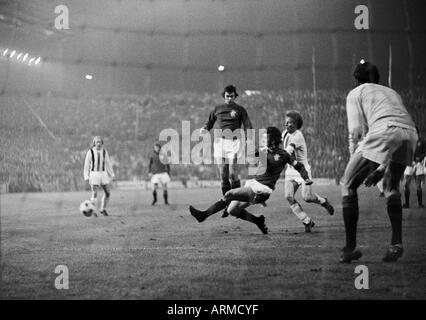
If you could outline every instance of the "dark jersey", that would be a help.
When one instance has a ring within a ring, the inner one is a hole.
[[[243,126],[245,130],[252,129],[252,124],[244,107],[241,106],[235,103],[229,104],[231,105],[224,104],[216,106],[212,112],[210,113],[209,118],[204,127],[206,130],[210,131],[213,127],[216,121],[218,122],[219,128],[223,130],[228,129],[232,131],[239,129]]]
[[[263,184],[274,190],[276,182],[279,178],[282,171],[286,166],[286,164],[293,164],[295,160],[288,152],[280,148],[272,150],[268,148],[266,159],[262,161],[262,157],[261,157],[257,168],[257,172],[254,179]],[[300,173],[305,180],[309,177],[302,172]],[[306,174],[306,170],[303,169],[299,171],[304,171]],[[295,168],[301,168],[296,166]]]
[[[165,164],[162,162],[166,162],[167,159],[165,157],[162,153],[153,152],[153,154],[150,159],[149,166],[149,173],[155,174],[167,172],[169,175],[170,171],[170,166],[169,164]]]

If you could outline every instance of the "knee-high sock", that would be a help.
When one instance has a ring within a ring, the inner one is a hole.
[[[92,195],[90,201],[93,202],[91,203],[95,205],[96,208],[97,204],[97,195],[96,193],[92,193]]]
[[[417,193],[418,203],[420,207],[422,204],[422,189],[417,189]]]
[[[392,195],[387,198],[387,210],[389,218],[391,223],[392,231],[392,235],[391,244],[393,245],[402,243],[402,211],[401,200],[399,195]]]
[[[343,214],[346,236],[346,249],[355,249],[356,245],[357,224],[359,215],[358,200],[357,195],[352,195],[350,196],[344,196],[342,200]]]
[[[213,215],[213,214],[222,210],[226,207],[229,203],[221,199],[212,205],[206,210],[204,211],[207,215],[208,216]]]
[[[152,195],[153,193],[153,198],[156,203],[157,201],[157,191],[155,190],[154,189]]]
[[[242,185],[241,184],[240,180],[231,180],[231,188],[233,189],[238,188]]]
[[[257,217],[246,210],[244,209],[242,209],[236,216],[237,218],[251,222],[255,224],[257,224],[259,221],[259,217]]]
[[[221,187],[222,193],[222,195],[225,195],[226,192],[230,190],[231,190],[231,185],[229,184],[223,184],[223,182]]]
[[[298,218],[300,220],[304,223],[309,223],[310,219],[307,215],[303,210],[300,204],[296,201],[290,207],[293,212]]]
[[[167,190],[163,190],[163,195],[164,201],[167,205],[168,201],[168,191]]]
[[[101,211],[106,208],[106,206],[109,200],[109,195],[108,197],[104,194],[102,198],[101,207]]]
[[[406,187],[405,190],[405,204],[408,205],[409,205],[410,191],[410,189]]]

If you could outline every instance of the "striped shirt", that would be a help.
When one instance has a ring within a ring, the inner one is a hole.
[[[90,172],[107,172],[110,177],[114,177],[114,174],[109,155],[106,149],[102,148],[98,151],[95,146],[89,150],[86,154],[84,165],[84,178],[85,180],[89,179]]]

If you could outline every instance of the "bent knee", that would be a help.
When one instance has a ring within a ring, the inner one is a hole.
[[[315,202],[317,201],[317,197],[313,195],[303,195],[302,197],[304,201],[309,203],[311,202]]]
[[[296,201],[294,197],[295,196],[290,195],[286,195],[286,198],[290,205],[294,204],[295,202],[296,204]]]

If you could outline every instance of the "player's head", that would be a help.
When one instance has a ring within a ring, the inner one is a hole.
[[[289,133],[293,133],[296,130],[298,130],[302,127],[303,123],[303,119],[299,112],[293,110],[286,112],[285,125],[286,129]]]
[[[379,72],[377,66],[369,62],[367,62],[363,60],[362,59],[355,68],[353,75],[356,80],[358,84],[370,83],[374,83],[378,84],[379,82],[380,77]]]
[[[92,147],[97,147],[95,148],[99,149],[101,148],[103,144],[103,140],[101,136],[94,136],[92,142]]]
[[[232,85],[229,85],[225,87],[222,93],[222,97],[224,98],[226,104],[230,104],[233,103],[238,96],[238,94],[236,90],[236,87]]]
[[[280,145],[281,141],[281,132],[277,127],[269,126],[271,127],[267,127],[266,133],[263,136],[263,140],[266,140],[267,146],[272,149],[276,148]],[[262,141],[264,142],[260,144],[265,144],[265,141]]]
[[[160,152],[161,148],[161,144],[157,142],[157,143],[154,144],[154,151],[156,152]]]

